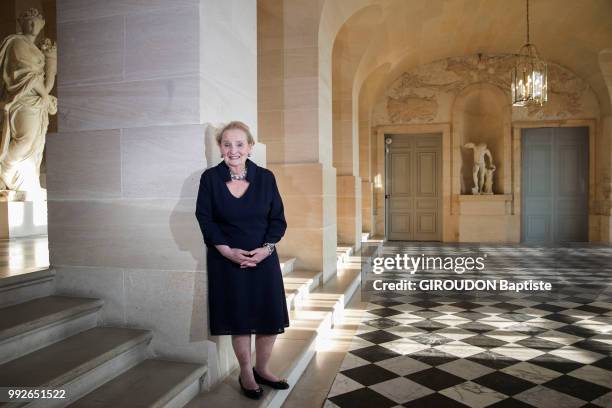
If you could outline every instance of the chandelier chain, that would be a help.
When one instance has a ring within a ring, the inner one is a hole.
[[[530,24],[529,17],[529,0],[526,0],[526,17],[527,23],[526,27],[527,37],[527,44],[530,44],[530,33],[529,28]]]

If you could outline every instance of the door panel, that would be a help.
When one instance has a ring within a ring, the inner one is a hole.
[[[575,128],[540,128],[523,130],[522,139],[522,228],[521,237],[523,242],[552,243],[574,241],[588,241],[588,128],[577,127]]]
[[[436,232],[437,228],[437,223],[436,219],[438,214],[432,212],[428,213],[424,212],[417,212],[417,234],[432,234]]]
[[[385,139],[390,139],[391,143],[386,145],[386,223],[387,239],[392,240],[421,240],[425,241],[440,240],[442,236],[441,213],[442,204],[441,195],[442,139],[441,135],[387,135]]]
[[[436,152],[420,152],[416,151],[417,159],[417,165],[416,169],[417,183],[416,195],[420,197],[427,196],[436,196],[437,189],[436,180],[437,175],[436,168]]]

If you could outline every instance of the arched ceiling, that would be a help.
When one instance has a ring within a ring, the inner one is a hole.
[[[525,41],[525,2],[521,0],[374,0],[357,2],[353,10],[346,6],[347,0],[328,0],[324,7],[322,21],[326,20],[328,29],[333,34],[335,28],[334,59],[341,58],[341,63],[334,61],[334,80],[340,80],[339,89],[352,89],[354,97],[359,95],[361,113],[365,113],[384,89],[403,72],[416,66],[443,58],[481,53],[516,53]],[[597,94],[603,113],[610,113],[610,95],[599,64],[600,51],[612,47],[612,0],[530,0],[531,39],[544,59],[565,66],[587,81]],[[325,14],[329,10],[336,10],[336,29]],[[345,4],[344,8],[334,7],[341,2]]]

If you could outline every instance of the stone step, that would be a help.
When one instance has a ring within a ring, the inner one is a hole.
[[[315,350],[322,348],[330,338],[332,332],[334,320],[334,315],[332,311],[328,310],[311,310],[307,308],[301,308],[297,310],[292,310],[289,312],[290,324],[290,328],[293,332],[304,331],[315,331],[317,335],[315,342]]]
[[[336,275],[331,278],[321,286],[313,291],[303,300],[299,304],[295,309],[302,311],[318,311],[331,313],[332,317],[332,328],[341,323],[344,316],[344,309],[356,291],[359,289],[361,281],[361,270],[358,268],[344,268],[337,271]]]
[[[294,308],[296,304],[298,304],[311,292],[321,285],[322,277],[322,271],[295,270],[283,276],[283,281],[288,309]]]
[[[72,402],[147,358],[148,354],[147,348],[152,336],[149,331],[136,329],[104,327],[96,327],[67,338],[51,345],[0,365],[0,387],[44,387],[62,389],[66,391],[67,400],[49,399],[22,403],[6,403],[0,407],[15,407],[19,406],[38,407],[60,407]]]
[[[313,357],[315,352],[317,334],[316,330],[302,329],[296,329],[291,327],[277,337],[269,364],[272,371],[282,378],[286,378],[291,387],[286,390],[275,390],[264,385],[264,396],[258,400],[251,400],[241,394],[238,382],[239,369],[234,370],[226,379],[207,392],[196,397],[185,408],[218,407],[247,408],[280,407],[285,400]]]
[[[60,296],[49,296],[6,307],[0,309],[0,364],[27,354],[85,330],[95,327],[98,319],[97,312],[103,305],[103,301],[98,299]]]
[[[332,328],[342,320],[344,308],[344,294],[326,293],[310,293],[307,297],[297,305],[295,311],[314,312],[323,312],[331,314],[331,326]]]
[[[13,275],[0,277],[0,307],[21,303],[33,299],[51,295],[55,290],[55,272],[51,267]]]
[[[293,271],[295,263],[296,258],[281,258],[280,261],[282,274],[283,276]]]
[[[122,408],[146,407],[157,408],[175,408],[182,407],[200,393],[203,379],[207,372],[206,365],[152,359],[148,359],[131,368],[122,374],[91,392],[68,407],[75,408],[101,408],[105,407]]]
[[[345,262],[347,257],[351,255],[352,255],[354,249],[352,246],[348,245],[344,245],[340,244],[337,248],[336,252],[337,254],[337,267],[341,267],[341,265]]]
[[[355,251],[350,255],[344,256],[342,264],[338,265],[338,269],[357,268],[362,269],[367,272],[371,271],[371,266],[372,258],[379,255],[381,251],[381,245],[376,244],[364,244],[359,250]]]
[[[343,320],[345,307],[350,301],[360,286],[361,280],[361,261],[367,262],[371,257],[376,255],[381,249],[367,245],[349,256],[345,260],[344,267],[337,269],[337,274],[307,296],[296,311],[301,310],[333,311],[333,321],[334,327],[338,326],[339,332],[332,330],[326,338],[325,342],[317,341],[317,350],[328,350],[330,346],[337,353],[337,344],[334,346],[334,336],[344,336],[342,333],[346,330],[344,325],[347,321]],[[295,389],[294,393],[305,392],[298,379],[298,383],[294,385]],[[311,365],[309,376],[312,374],[313,367],[318,367],[325,358],[323,356],[323,360],[317,360],[317,364]],[[295,401],[305,401],[296,396],[289,400],[288,404],[295,404]],[[315,404],[314,400],[308,403]]]
[[[335,296],[339,296],[342,302],[343,307],[347,304],[355,292],[359,288],[361,281],[361,272],[360,268],[344,268],[338,270],[335,276],[331,278],[321,287],[315,290],[311,296],[319,296],[325,299],[326,295],[332,298]]]
[[[379,256],[382,251],[382,243],[377,241],[371,241],[367,242],[364,242],[359,250],[355,252],[355,255],[362,257],[371,258],[377,256]]]

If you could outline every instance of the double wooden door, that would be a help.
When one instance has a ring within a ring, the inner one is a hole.
[[[544,128],[524,129],[522,133],[522,203],[521,238],[523,242],[552,244],[560,242],[581,241],[588,241],[588,150],[588,127],[564,127],[562,128]]]
[[[427,134],[423,135],[385,135],[385,182],[386,235],[388,240],[440,241],[442,237],[442,134]]]

